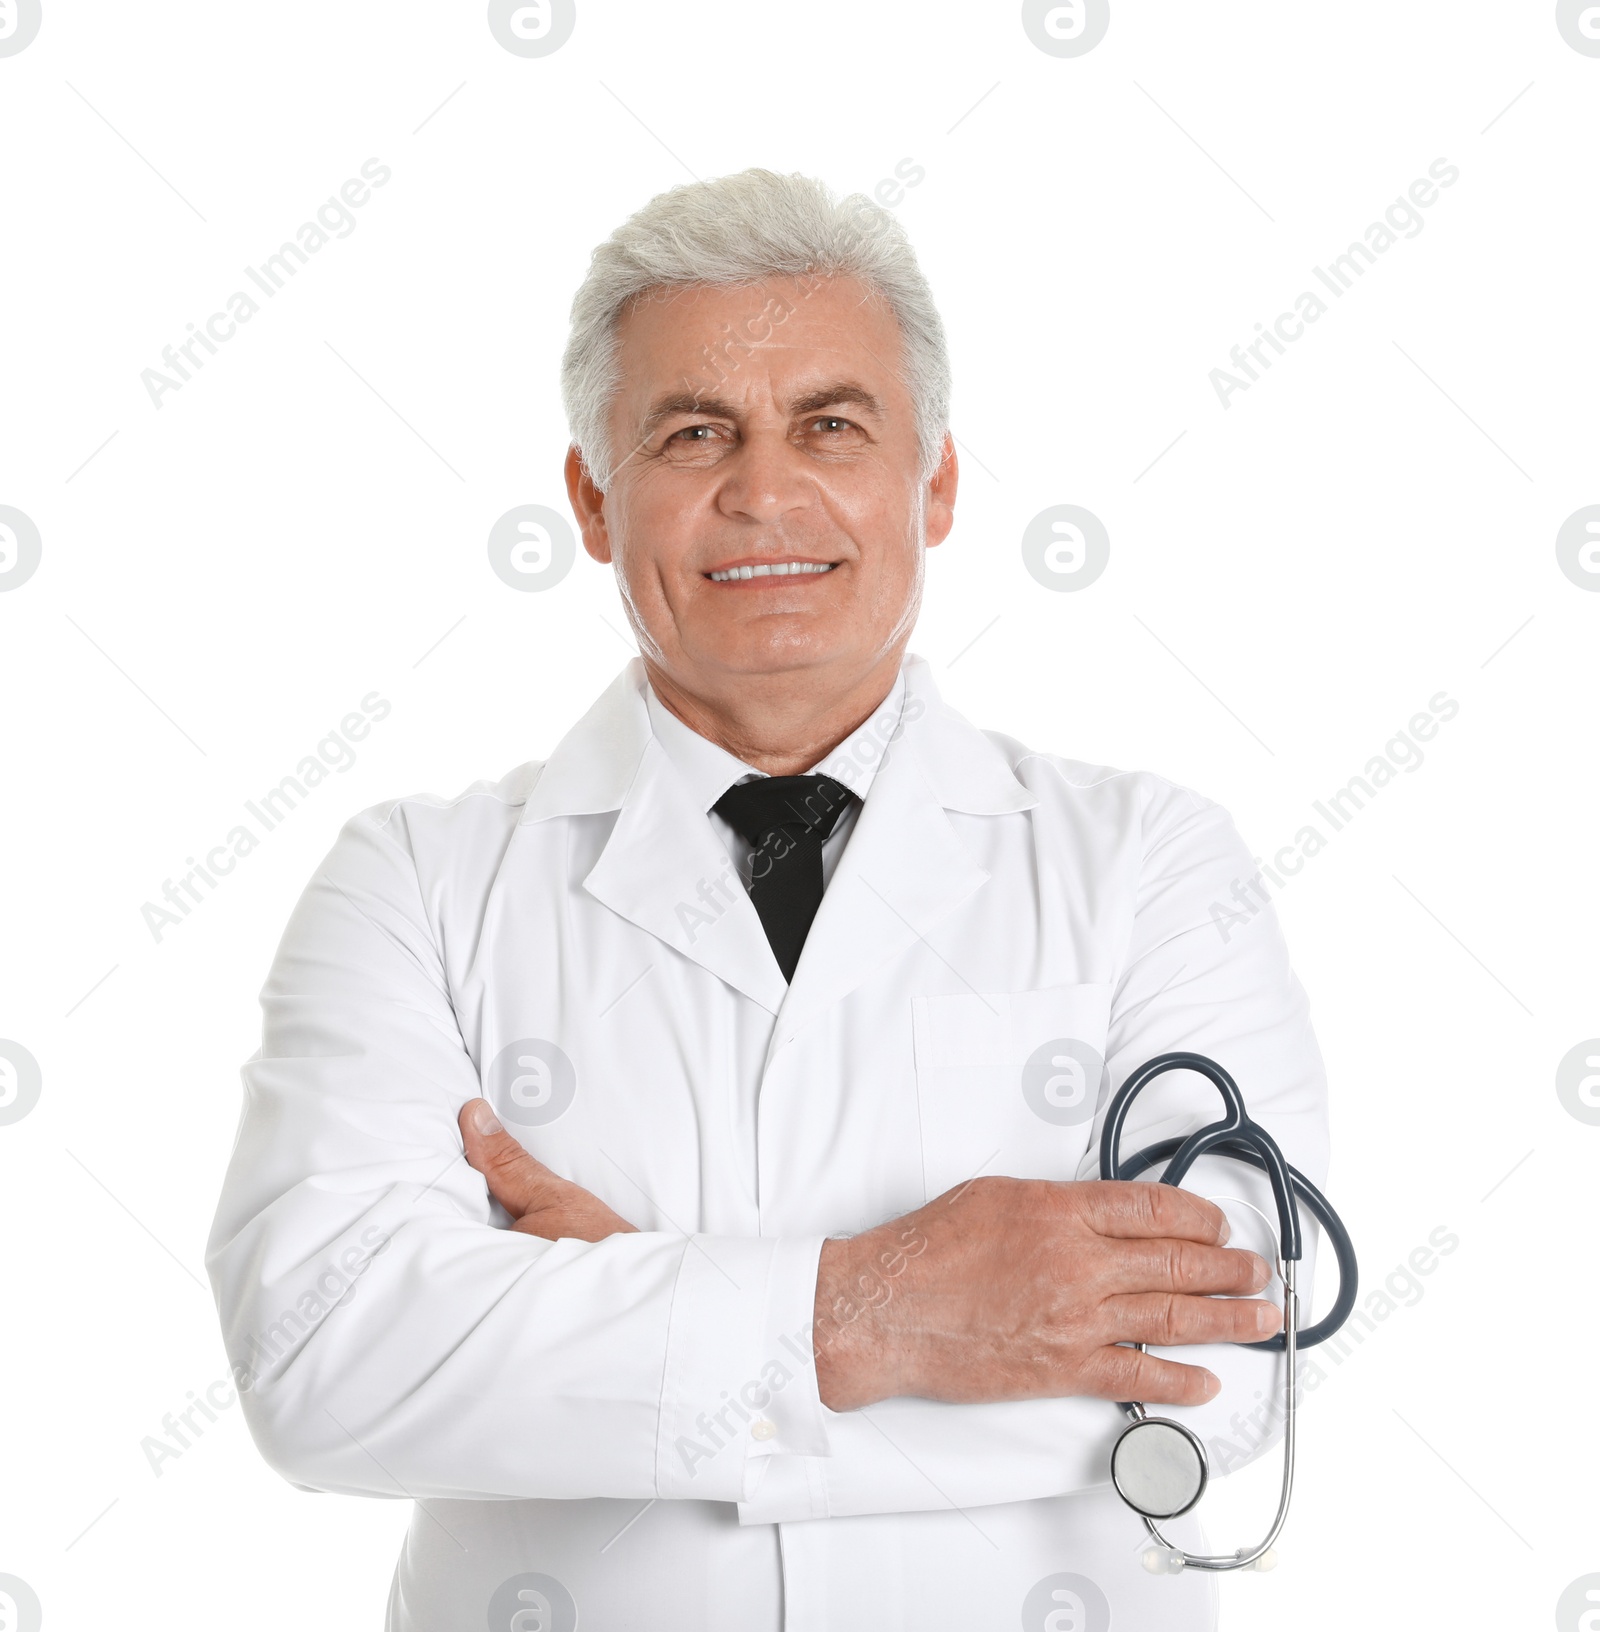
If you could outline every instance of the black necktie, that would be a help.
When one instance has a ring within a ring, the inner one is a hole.
[[[790,981],[823,895],[822,845],[854,795],[842,784],[824,775],[757,778],[731,787],[712,807],[753,846],[747,888],[785,979]]]

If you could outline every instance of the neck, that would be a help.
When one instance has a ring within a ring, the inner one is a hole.
[[[738,676],[727,690],[704,690],[675,678],[645,656],[644,663],[649,683],[663,706],[686,725],[753,768],[775,776],[800,774],[826,757],[873,713],[894,686],[903,650],[888,652],[844,689],[824,695],[795,682],[793,674]]]

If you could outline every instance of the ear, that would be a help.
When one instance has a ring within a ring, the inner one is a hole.
[[[578,522],[585,550],[593,559],[602,564],[610,564],[613,558],[604,511],[605,494],[598,488],[584,463],[580,449],[574,444],[569,447],[564,466],[565,480],[571,506]]]
[[[926,547],[931,548],[943,542],[953,527],[954,511],[959,479],[959,472],[953,437],[947,433],[943,445],[941,462],[930,480],[924,526]]]

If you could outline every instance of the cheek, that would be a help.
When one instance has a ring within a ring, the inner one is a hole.
[[[879,532],[874,542],[862,552],[862,574],[860,589],[863,599],[885,618],[896,619],[909,602],[920,599],[924,553],[918,543],[905,533],[903,517],[888,521],[886,530]]]
[[[922,554],[923,508],[921,491],[915,483],[896,482],[874,496],[869,515],[865,518],[866,530],[859,536],[876,540],[884,573],[898,578],[907,577],[917,570]]]
[[[646,481],[633,485],[609,516],[613,545],[624,574],[637,595],[661,592],[653,589],[692,548],[697,534],[698,505],[685,492]]]
[[[868,478],[842,481],[831,488],[830,497],[834,512],[860,541],[898,539],[917,531],[921,491],[914,480],[908,482],[900,472],[878,469]]]

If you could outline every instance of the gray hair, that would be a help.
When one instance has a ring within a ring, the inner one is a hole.
[[[755,167],[727,177],[677,186],[651,199],[595,249],[586,275],[572,302],[570,335],[561,366],[562,394],[572,437],[593,480],[604,492],[615,476],[616,458],[609,434],[609,410],[620,379],[617,326],[632,302],[649,289],[756,284],[775,277],[855,277],[884,299],[898,323],[902,339],[902,377],[914,408],[922,481],[929,480],[938,466],[948,423],[951,378],[944,328],[908,237],[898,219],[860,192],[838,201],[823,182]]]

